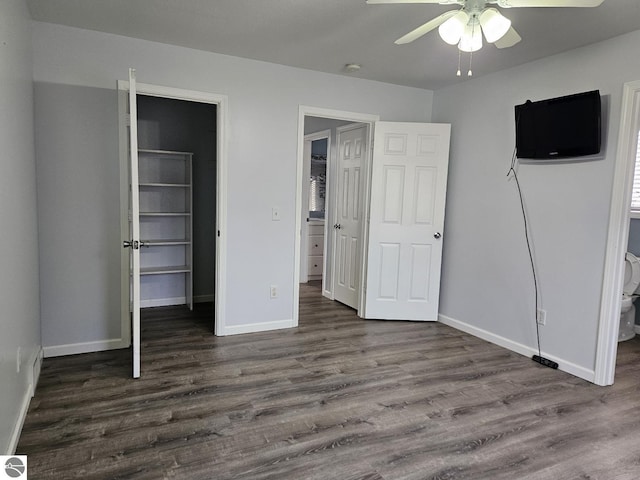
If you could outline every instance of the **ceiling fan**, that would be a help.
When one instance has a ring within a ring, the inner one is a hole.
[[[438,28],[441,38],[450,45],[457,45],[460,51],[472,53],[482,48],[482,41],[483,33],[487,43],[492,43],[498,48],[507,48],[513,46],[521,41],[521,37],[511,25],[511,21],[505,17],[495,8],[488,6],[493,5],[503,8],[538,7],[597,7],[605,0],[366,0],[366,4],[427,4],[458,5],[463,8],[446,12],[413,30],[395,41],[396,44],[404,44],[412,42],[434,29]]]

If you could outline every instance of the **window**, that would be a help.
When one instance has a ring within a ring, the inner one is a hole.
[[[640,131],[639,133],[637,143],[636,157],[633,184],[631,206],[631,218],[640,218]]]

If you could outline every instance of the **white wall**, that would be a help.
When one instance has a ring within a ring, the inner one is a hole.
[[[620,114],[623,83],[640,79],[640,64],[634,60],[640,38],[640,31],[440,90],[435,93],[433,121],[453,123],[445,235],[440,313],[453,323],[524,353],[535,349],[534,293],[515,182],[507,180],[506,175],[514,147],[514,106],[529,99],[536,100],[596,89],[603,95],[603,156],[602,160],[548,164],[522,164],[518,171],[525,198],[541,292],[542,306],[547,312],[547,325],[541,328],[542,354],[559,361],[561,368],[588,379],[593,378],[606,237]]]
[[[226,234],[229,248],[227,260],[227,325],[232,327],[289,320],[293,317],[294,264],[297,127],[299,104],[380,115],[385,120],[430,121],[433,92],[321,73],[50,24],[34,23],[34,76],[37,83],[113,90],[118,79],[126,79],[128,67],[136,67],[138,82],[155,84],[227,95],[229,99],[228,176],[228,230]],[[92,305],[92,310],[65,315],[63,310],[47,318],[44,328],[54,336],[56,344],[101,341],[120,325],[117,315],[110,315],[119,301],[109,293],[120,286],[110,276],[108,285],[93,284],[90,290],[82,289],[84,301]],[[103,256],[96,256],[94,249],[83,248],[68,269],[73,274],[119,264],[119,239],[114,247],[101,241]],[[87,121],[96,122],[90,135],[99,135],[95,140],[109,145],[108,152],[99,153],[101,160],[117,166],[115,119],[104,132],[105,113],[95,112]],[[86,161],[78,149],[72,149],[55,181],[60,183],[54,188],[64,191],[74,187],[73,172]],[[52,125],[56,142],[72,144],[82,139],[73,127],[76,120],[62,116],[59,125]],[[65,232],[77,226],[77,220],[67,217],[64,207],[51,212],[51,226],[57,221],[60,235],[72,240]],[[119,231],[119,225],[113,218],[115,204],[109,211],[108,223],[89,227],[93,230]],[[271,210],[275,205],[281,209],[281,222],[271,222]],[[269,287],[278,284],[279,299],[269,300]],[[63,241],[47,253],[53,257],[63,251]],[[74,193],[76,203],[91,195]],[[87,181],[101,188],[93,175],[88,175]],[[48,115],[55,115],[58,107],[53,105]],[[117,193],[117,182],[109,185]],[[54,137],[52,133],[42,132],[38,134]],[[66,300],[74,298],[69,291]]]
[[[0,4],[0,108],[0,144],[3,148],[0,163],[0,253],[0,303],[2,310],[0,323],[0,454],[12,454],[32,390],[34,361],[39,358],[40,337],[37,232],[33,108],[32,53],[29,12],[23,0],[3,0]],[[17,362],[21,370],[17,374]]]

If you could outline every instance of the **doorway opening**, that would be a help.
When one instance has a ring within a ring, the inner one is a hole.
[[[638,133],[640,129],[640,81],[625,83],[623,90],[621,119],[616,153],[617,157],[615,167],[605,256],[605,260],[595,367],[594,383],[601,385],[611,385],[614,381],[618,348],[618,339],[624,275],[624,261],[629,239],[630,214],[633,180],[638,144]]]
[[[199,311],[197,318],[210,318],[212,333],[214,320],[213,305],[215,294],[215,265],[216,159],[217,105],[145,95],[137,95],[137,114],[140,184],[140,231],[147,244],[141,253],[141,303],[144,318],[151,318],[155,315],[147,309],[180,305]]]
[[[356,310],[360,310],[362,273],[364,266],[364,237],[366,233],[363,220],[365,216],[368,172],[371,153],[369,148],[374,122],[378,120],[378,116],[300,106],[299,114],[297,198],[296,230],[299,234],[296,244],[296,263],[294,301],[294,325],[298,326],[300,289],[302,283],[307,295],[316,293],[332,300],[336,300]],[[352,217],[352,223],[344,221],[345,217]],[[351,296],[345,296],[345,291],[350,292]]]
[[[325,222],[328,216],[327,211],[328,202],[327,195],[327,180],[328,160],[331,156],[332,136],[331,129],[315,131],[317,127],[311,122],[305,122],[303,179],[302,186],[303,221],[301,231],[301,239],[302,251],[300,265],[300,283],[312,283],[329,292],[323,284],[324,277],[326,252],[325,231]],[[313,132],[307,134],[307,129]]]
[[[139,278],[140,306],[172,308],[168,305],[205,305],[206,315],[197,310],[194,316],[209,319],[208,331],[215,333],[224,332],[226,253],[226,96],[133,82],[131,77],[135,78],[135,70],[130,70],[130,82],[118,81],[119,136],[120,140],[120,194],[122,239],[130,239],[131,216],[129,211],[131,190],[129,154],[134,144],[138,155],[136,214],[132,218],[139,218],[141,265]],[[132,320],[131,248],[123,249],[121,260],[121,332],[123,343],[134,346],[134,378],[139,367],[139,321]],[[135,103],[140,115],[129,114],[128,106]],[[130,142],[129,123],[133,132],[139,130],[135,136],[136,142]],[[134,128],[130,118],[138,118]]]

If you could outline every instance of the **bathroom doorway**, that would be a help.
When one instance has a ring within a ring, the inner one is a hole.
[[[614,381],[618,348],[618,339],[625,264],[624,259],[628,248],[631,216],[630,211],[634,173],[638,147],[638,134],[640,130],[640,81],[626,83],[623,88],[622,109],[617,150],[617,158],[614,174],[605,259],[596,359],[594,382],[599,385],[611,385]]]

